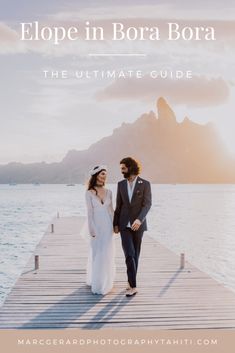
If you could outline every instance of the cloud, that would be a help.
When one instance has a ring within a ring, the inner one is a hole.
[[[26,51],[26,48],[24,43],[20,41],[19,36],[19,35],[16,31],[5,24],[1,22],[0,23],[0,54],[2,54],[21,53]]]
[[[112,4],[112,6],[90,6],[80,7],[82,6],[72,6],[68,11],[68,7],[62,11],[57,12],[47,17],[58,20],[66,20],[70,19],[77,20],[85,20],[92,19],[97,20],[102,19],[112,19],[114,13],[117,18],[126,18],[126,14],[128,14],[128,18],[137,18],[139,17],[152,19],[154,14],[155,19],[162,19],[171,17],[177,19],[227,19],[234,19],[234,3],[227,4],[218,2],[215,7],[215,0],[210,3],[204,1],[192,3],[192,1],[189,5],[188,0],[186,0],[177,5],[177,1],[167,2],[163,1],[157,4],[155,0],[153,4],[131,4],[126,3],[119,5]]]
[[[149,76],[144,76],[142,79],[134,78],[119,79],[96,94],[96,99],[100,101],[107,100],[132,100],[153,101],[159,96],[163,96],[170,100],[174,105],[186,105],[192,107],[203,107],[220,105],[228,99],[230,91],[229,90],[229,85],[221,78],[208,78],[204,76],[194,76],[190,79],[182,79],[178,80],[169,78],[165,79],[158,78],[154,79]]]

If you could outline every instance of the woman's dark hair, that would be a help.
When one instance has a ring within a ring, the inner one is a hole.
[[[141,168],[139,163],[134,159],[130,157],[125,157],[127,158],[123,158],[120,162],[120,164],[125,164],[125,165],[128,169],[129,173],[132,175],[139,175],[140,173]]]
[[[91,176],[88,182],[88,190],[92,190],[91,189],[95,191],[97,195],[97,189],[96,191],[95,187],[97,184],[97,177],[102,171],[106,171],[105,169],[101,169],[100,171],[95,174]],[[94,170],[96,168],[95,166]]]

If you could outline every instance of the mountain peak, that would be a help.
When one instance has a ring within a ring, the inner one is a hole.
[[[160,121],[172,123],[175,123],[176,121],[176,117],[173,111],[170,107],[166,101],[163,97],[161,97],[157,100],[157,104],[158,120]]]
[[[7,183],[11,182],[24,183],[40,182],[45,183],[71,183],[84,182],[90,167],[99,163],[107,165],[109,169],[109,182],[116,182],[120,177],[119,162],[123,156],[130,155],[140,160],[143,167],[143,176],[155,183],[235,183],[235,160],[228,155],[212,123],[202,125],[191,120],[186,116],[182,123],[177,123],[175,115],[165,99],[161,97],[157,102],[158,113],[150,112],[141,115],[138,119],[131,123],[124,123],[113,131],[112,135],[104,137],[85,150],[70,150],[61,162],[48,164],[44,162],[25,165],[16,163],[0,166],[0,183]]]
[[[191,122],[191,120],[187,117],[189,116],[185,116],[185,117],[182,122],[182,124],[190,124]]]

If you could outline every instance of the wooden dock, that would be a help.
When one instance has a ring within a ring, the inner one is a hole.
[[[55,329],[74,328],[93,329],[110,327],[117,328],[131,328],[184,329],[219,328],[235,328],[235,293],[225,288],[216,281],[187,262],[184,269],[180,269],[180,258],[146,234],[144,236],[138,276],[139,292],[135,297],[125,298],[126,272],[120,241],[120,236],[115,236],[117,273],[114,290],[109,294],[105,296],[91,294],[90,290],[85,284],[85,271],[87,255],[87,244],[79,233],[84,220],[78,217],[64,217],[53,219],[53,233],[50,225],[35,250],[26,267],[0,309],[0,329]],[[39,255],[39,270],[34,270],[34,255]]]

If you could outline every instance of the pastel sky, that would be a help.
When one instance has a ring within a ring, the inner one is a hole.
[[[0,15],[0,137],[1,144],[0,155],[0,164],[11,162],[60,161],[70,149],[84,149],[101,138],[111,134],[113,130],[124,122],[133,122],[143,113],[156,110],[157,97],[164,96],[175,112],[179,123],[186,115],[193,121],[204,124],[210,121],[214,122],[229,151],[235,155],[234,133],[235,129],[235,1],[190,1],[186,0],[152,1],[122,1],[89,1],[62,0],[38,1],[14,0],[0,1],[1,10]],[[94,25],[103,25],[107,34],[112,22],[122,22],[128,26],[158,26],[164,34],[167,22],[176,22],[183,26],[214,26],[216,33],[216,41],[180,41],[171,42],[166,40],[156,41],[132,41],[114,42],[108,39],[102,42],[66,41],[57,46],[49,42],[23,42],[19,40],[20,22],[38,21],[44,25],[72,26],[76,24],[83,24],[87,19]],[[141,79],[130,78],[122,79],[77,79],[72,77],[76,70],[80,71],[107,70],[141,70],[146,76]],[[150,70],[192,70],[193,76],[192,80],[150,79],[147,74]],[[68,70],[70,79],[44,79],[43,70]],[[101,57],[91,57],[91,53],[141,53],[147,56]]]

